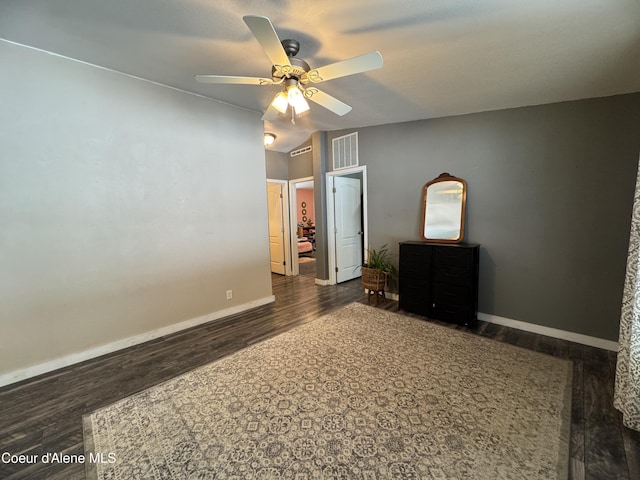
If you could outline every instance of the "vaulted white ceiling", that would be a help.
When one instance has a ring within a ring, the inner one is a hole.
[[[9,40],[205,96],[262,113],[278,89],[277,86],[207,85],[195,82],[195,74],[236,75],[270,77],[271,64],[241,17],[248,14],[268,16],[281,39],[294,38],[302,44],[298,55],[314,68],[376,50],[383,54],[384,68],[316,85],[354,108],[342,118],[315,104],[293,126],[287,116],[265,124],[265,129],[279,136],[272,149],[286,152],[306,141],[312,132],[399,122],[640,91],[640,0],[227,0],[1,0],[0,5],[0,38]],[[47,87],[47,73],[42,71],[42,89]]]

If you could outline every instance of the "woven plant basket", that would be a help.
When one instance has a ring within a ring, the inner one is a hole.
[[[362,267],[362,277],[361,275],[362,286],[367,289],[377,291],[384,290],[385,287],[387,274],[380,270],[366,267]]]

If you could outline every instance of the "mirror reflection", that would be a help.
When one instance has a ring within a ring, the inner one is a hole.
[[[466,181],[444,172],[438,177],[426,184],[423,190],[423,205],[422,228],[421,233],[424,240],[436,242],[451,243],[457,243],[462,240],[464,232],[464,220],[466,196]]]

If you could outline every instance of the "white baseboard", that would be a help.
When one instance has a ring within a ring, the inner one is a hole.
[[[189,328],[219,319],[276,301],[274,295],[266,297],[188,320],[120,340],[84,351],[72,354],[29,367],[0,375],[0,387],[14,383],[94,358],[111,353]]]
[[[478,312],[478,319],[484,321],[505,326],[516,329],[538,334],[560,339],[607,350],[617,352],[618,350],[618,342],[607,340],[567,331],[506,318],[494,315]]]
[[[316,278],[315,279],[315,284],[319,285],[320,286],[326,286],[331,285],[330,280],[327,279],[327,280]]]
[[[505,326],[516,329],[560,339],[594,347],[616,352],[618,351],[618,344],[617,342],[553,328],[511,319],[494,315],[478,312],[478,319],[488,322]],[[395,301],[399,301],[399,295],[396,293],[385,292],[385,297]],[[366,294],[369,291],[364,289]]]

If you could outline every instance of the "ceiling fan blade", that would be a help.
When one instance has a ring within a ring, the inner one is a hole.
[[[344,103],[332,96],[319,90],[315,87],[305,88],[304,93],[305,97],[338,115],[342,116],[348,113],[352,110],[352,107]]]
[[[318,83],[324,81],[377,69],[382,67],[383,63],[382,54],[378,51],[372,52],[324,66],[310,71],[302,75],[300,79],[304,85],[309,82]]]
[[[214,84],[231,84],[254,85],[271,85],[274,83],[271,79],[255,77],[231,76],[209,75],[195,75],[195,80],[201,83]]]
[[[271,22],[267,17],[247,15],[243,17],[245,22],[263,48],[265,53],[273,65],[289,65],[290,61]]]

